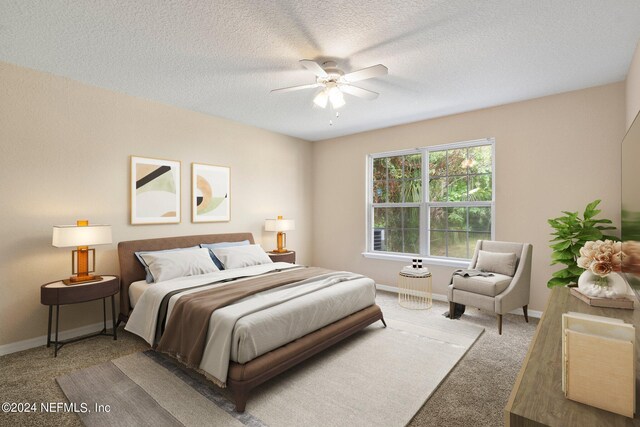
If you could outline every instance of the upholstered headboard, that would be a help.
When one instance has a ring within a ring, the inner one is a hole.
[[[253,244],[254,242],[253,235],[249,232],[243,232],[239,233],[217,234],[184,236],[138,240],[118,242],[118,253],[120,269],[120,318],[126,320],[131,310],[128,290],[131,283],[145,279],[146,275],[144,267],[140,263],[135,256],[135,252],[142,251],[153,251],[196,246],[202,243],[211,243],[228,242],[248,240]]]

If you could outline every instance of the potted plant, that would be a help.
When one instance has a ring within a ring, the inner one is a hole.
[[[589,241],[608,239],[614,241],[619,241],[618,237],[604,234],[605,230],[615,230],[616,228],[609,219],[598,219],[594,218],[602,211],[597,208],[601,200],[595,200],[587,205],[581,218],[578,212],[572,212],[564,211],[562,216],[548,220],[549,225],[555,230],[551,235],[555,237],[550,240],[552,250],[551,265],[562,264],[566,267],[555,272],[546,285],[550,288],[557,286],[564,286],[578,283],[578,279],[585,270],[577,265],[577,260],[581,256],[580,249]]]

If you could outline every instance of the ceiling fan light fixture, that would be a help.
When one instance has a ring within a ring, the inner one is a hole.
[[[384,65],[379,64],[351,72],[346,74],[341,70],[337,68],[337,64],[332,61],[326,61],[321,65],[314,60],[300,60],[301,65],[308,70],[314,73],[316,77],[315,83],[286,87],[272,90],[271,93],[282,93],[315,88],[322,88],[314,97],[313,100],[314,104],[320,108],[325,109],[330,102],[333,110],[339,109],[346,104],[343,92],[353,96],[369,100],[376,99],[379,94],[375,92],[352,85],[350,83],[382,76],[388,74],[388,69]]]
[[[329,88],[329,93],[328,95],[331,102],[333,109],[337,109],[345,105],[345,103],[344,96],[342,92],[338,87],[335,86],[330,89]]]
[[[329,98],[326,89],[324,89],[318,93],[314,98],[314,101],[313,99],[314,104],[321,108],[326,108]]]

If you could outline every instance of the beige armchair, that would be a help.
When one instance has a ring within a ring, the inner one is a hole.
[[[448,299],[450,303],[450,314],[454,313],[455,303],[467,305],[497,313],[499,334],[502,334],[502,316],[515,309],[522,307],[526,323],[528,320],[528,314],[527,309],[529,301],[532,257],[532,245],[527,243],[517,243],[480,240],[477,244],[469,269],[476,269],[481,268],[478,264],[480,251],[486,251],[482,256],[484,265],[491,264],[487,259],[493,257],[499,261],[509,257],[505,254],[516,254],[515,268],[511,265],[497,265],[494,269],[501,272],[491,271],[494,275],[487,277],[478,276],[464,277],[454,274],[452,282],[448,288]],[[515,270],[511,276],[503,273]],[[496,255],[492,253],[499,253],[504,255]]]

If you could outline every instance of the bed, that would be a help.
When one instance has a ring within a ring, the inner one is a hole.
[[[126,329],[141,336],[153,347],[176,358],[186,365],[204,374],[215,384],[229,388],[238,412],[243,412],[251,389],[284,371],[379,320],[384,324],[382,312],[375,302],[375,283],[369,278],[347,272],[332,272],[327,270],[282,263],[233,269],[203,275],[175,279],[150,285],[144,282],[146,272],[134,254],[138,251],[155,251],[196,246],[203,243],[254,241],[252,233],[230,233],[162,238],[119,242],[118,248],[121,276],[120,309],[119,321],[127,322]],[[191,309],[189,303],[206,300],[216,308],[206,318]],[[224,305],[224,297],[231,293],[239,295],[234,302]],[[198,355],[191,361],[191,353]]]

